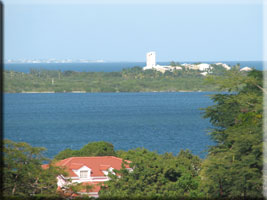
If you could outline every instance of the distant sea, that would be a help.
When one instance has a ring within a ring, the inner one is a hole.
[[[34,146],[46,147],[47,151],[45,155],[51,158],[66,148],[79,149],[87,143],[97,141],[106,141],[112,143],[117,151],[120,149],[125,150],[134,149],[138,147],[143,147],[159,153],[171,152],[176,155],[181,149],[189,149],[196,155],[205,158],[208,146],[214,144],[207,132],[211,127],[209,120],[202,118],[203,112],[199,108],[205,108],[213,104],[208,95],[215,94],[211,92],[177,92],[170,93],[166,92],[152,93],[64,93],[46,94],[42,93],[32,94],[19,93],[15,94],[4,94],[4,137],[19,142],[26,142]]]
[[[104,62],[102,63],[17,63],[19,64],[13,63],[5,64],[4,67],[5,70],[12,70],[14,71],[27,73],[32,69],[36,69],[57,70],[66,71],[68,70],[82,72],[109,72],[120,71],[125,68],[129,68],[137,66],[142,67],[143,67],[147,64],[144,62]],[[246,66],[260,70],[263,70],[263,62],[261,61],[214,61],[210,62],[202,62],[205,63],[213,63],[220,62],[225,63],[229,65],[235,65],[239,62],[241,67],[245,67]],[[171,63],[169,62],[158,62],[158,64],[163,65],[168,65]],[[182,63],[194,63],[192,62],[179,62]]]

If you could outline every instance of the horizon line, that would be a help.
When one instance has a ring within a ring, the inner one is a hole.
[[[252,62],[250,61],[259,62],[266,62],[263,60],[221,60],[217,59],[219,60],[179,60],[160,61],[157,61],[157,63],[162,62]],[[14,62],[9,62],[5,61],[3,62],[4,64],[13,63],[23,63],[28,64],[32,62],[21,62],[21,60],[25,60],[34,61],[39,60],[40,62],[38,63],[47,63],[43,61],[48,61],[51,59],[5,59],[8,60],[14,60]],[[117,60],[112,61],[110,60],[97,59],[95,60],[86,60],[89,63],[101,63],[106,62],[104,63],[113,62],[146,62],[146,60],[140,61],[135,61]],[[61,63],[84,63],[81,61],[78,60],[84,60],[86,59],[73,59],[73,61],[67,62],[58,62]],[[56,61],[62,61],[67,59],[54,59],[54,60],[50,62],[52,63]],[[34,64],[39,64],[37,63],[31,63]],[[83,62],[85,63],[87,63],[87,62]],[[19,62],[16,62],[17,61]]]

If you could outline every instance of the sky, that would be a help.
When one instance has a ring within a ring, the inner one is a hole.
[[[145,61],[145,54],[150,51],[155,51],[157,55],[157,61],[235,61],[262,60],[263,50],[263,19],[262,4],[258,1],[236,1],[232,3],[226,0],[216,3],[209,1],[198,2],[194,1],[179,1],[165,0],[165,2],[158,0],[153,2],[148,0],[136,2],[123,3],[118,0],[113,1],[98,0],[100,1],[70,0],[65,1],[59,0],[34,0],[7,0],[3,3],[5,7],[4,18],[4,59],[80,59],[114,61]]]

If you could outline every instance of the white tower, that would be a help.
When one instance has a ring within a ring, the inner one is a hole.
[[[156,53],[154,52],[148,52],[146,55],[146,65],[147,67],[151,67],[151,68],[156,66]]]

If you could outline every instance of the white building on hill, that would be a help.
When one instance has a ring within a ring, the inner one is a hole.
[[[246,67],[240,69],[240,71],[252,71],[252,69],[246,66]]]
[[[148,66],[152,68],[156,66],[156,53],[154,52],[150,52],[146,54],[146,66]]]
[[[194,70],[206,71],[212,69],[212,66],[211,68],[210,64],[205,63],[195,64],[188,64],[185,63],[181,65],[184,66],[186,68]]]
[[[167,71],[173,71],[175,69],[179,70],[183,69],[181,67],[165,66],[157,65],[156,62],[156,53],[154,52],[148,52],[146,55],[146,66],[142,68],[144,69],[142,70],[151,70],[151,69],[162,72],[163,73],[165,73]]]
[[[230,70],[232,68],[230,66],[224,63],[215,63],[215,65],[220,65],[226,69],[226,70]]]
[[[199,70],[201,75],[205,76],[210,73],[212,73],[212,70],[213,68],[211,64],[205,63],[188,64],[188,63],[181,64],[182,67],[179,66],[165,66],[157,65],[156,62],[156,53],[154,52],[148,52],[146,55],[146,66],[142,68],[144,69],[142,70],[155,70],[164,73],[167,71],[171,71],[172,73],[175,69],[178,70],[182,70],[182,68],[193,70]],[[227,70],[230,70],[231,68],[230,66],[224,63],[216,63],[213,65],[221,66]],[[252,69],[248,67],[245,67],[240,70],[241,71],[248,71],[252,70]]]

